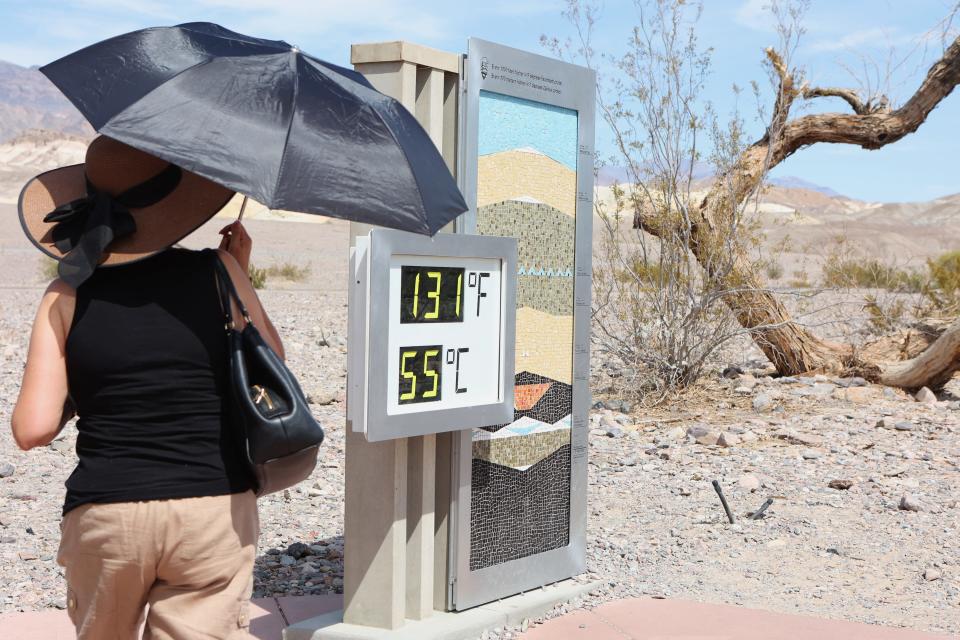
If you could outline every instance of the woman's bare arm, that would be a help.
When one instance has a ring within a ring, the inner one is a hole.
[[[20,448],[26,450],[47,444],[52,441],[75,412],[68,402],[68,386],[65,355],[65,345],[75,306],[75,291],[59,279],[51,283],[44,294],[33,325],[25,369],[18,399],[13,411],[11,425],[14,438]]]
[[[262,336],[269,346],[277,353],[280,358],[285,360],[285,354],[280,336],[271,322],[258,297],[255,290],[245,272],[234,257],[226,250],[218,249],[218,253],[229,273],[239,296],[248,310],[254,325],[259,329]],[[238,323],[238,327],[242,329],[243,323],[238,310],[234,308],[234,316]]]

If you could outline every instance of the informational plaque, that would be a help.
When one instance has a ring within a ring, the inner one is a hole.
[[[460,432],[455,466],[459,485],[452,509],[455,535],[450,544],[450,565],[455,567],[449,589],[451,609],[466,609],[580,574],[586,566],[587,417],[590,405],[589,370],[594,114],[597,80],[590,69],[471,37],[464,63],[458,178],[470,209],[462,218],[465,234],[516,238],[518,254],[515,306],[514,415]]]

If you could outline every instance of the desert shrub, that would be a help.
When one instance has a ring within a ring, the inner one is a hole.
[[[614,81],[616,100],[608,103],[605,91],[598,92],[599,111],[615,135],[616,164],[625,168],[624,182],[612,185],[607,196],[595,199],[595,211],[602,226],[597,230],[599,243],[594,255],[593,340],[598,356],[624,374],[616,380],[617,392],[651,405],[696,382],[710,364],[715,364],[720,346],[744,331],[727,308],[728,301],[762,285],[752,276],[763,271],[759,255],[761,236],[756,216],[728,178],[714,188],[727,191],[706,235],[697,224],[703,194],[696,191],[695,172],[706,165],[713,176],[733,176],[732,169],[747,143],[739,113],[722,118],[712,110],[703,92],[710,70],[710,51],[701,47],[689,26],[699,18],[699,10],[684,3],[656,2],[643,12],[630,52],[618,62],[626,74]]]
[[[621,284],[633,283],[647,289],[664,287],[668,282],[685,282],[685,277],[680,266],[667,255],[653,257],[646,255],[642,252],[638,252],[632,258],[628,257],[626,266],[612,268],[616,278]]]
[[[784,274],[784,267],[778,262],[770,260],[765,264],[765,272],[768,279],[773,280],[779,280]]]
[[[906,293],[916,293],[923,290],[926,278],[920,270],[902,269],[878,259],[836,259],[828,257],[823,266],[823,285],[832,288],[857,288],[878,289]]]
[[[255,289],[262,289],[265,287],[268,276],[268,269],[259,268],[252,264],[249,267],[248,274],[251,282]]]
[[[266,275],[272,278],[274,277],[295,282],[300,282],[305,280],[309,275],[311,271],[310,265],[301,266],[288,262],[271,265],[266,268]]]
[[[891,261],[878,259],[864,254],[863,250],[845,235],[841,234],[832,238],[820,260],[823,287],[841,289],[875,289],[901,293],[918,293],[924,290],[928,276],[920,270],[903,268]]]
[[[45,255],[43,255],[39,266],[40,276],[45,281],[49,281],[58,278],[58,270],[59,262]]]
[[[960,251],[954,251],[942,255],[935,259],[928,260],[927,265],[930,277],[928,285],[923,292],[932,305],[935,311],[954,313],[960,311]]]
[[[865,299],[864,309],[867,314],[868,325],[872,333],[883,334],[891,332],[902,326],[905,320],[907,308],[905,301],[901,298],[889,300],[879,300],[876,296],[868,295]]]
[[[793,277],[789,282],[789,287],[800,289],[806,289],[812,286],[809,279],[809,275],[805,269],[793,271]]]

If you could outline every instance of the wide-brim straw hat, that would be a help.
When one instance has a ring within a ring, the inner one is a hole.
[[[44,222],[44,218],[58,207],[85,197],[88,192],[87,182],[101,192],[117,196],[171,168],[169,162],[105,136],[98,136],[90,143],[86,152],[85,163],[58,168],[38,175],[27,182],[20,195],[18,206],[21,225],[29,240],[46,255],[59,261],[67,253],[58,248],[52,236],[56,222]],[[135,232],[110,242],[99,261],[99,266],[115,266],[146,258],[178,242],[216,214],[234,195],[234,191],[181,168],[179,180],[174,188],[162,198],[149,206],[128,209],[137,226]]]

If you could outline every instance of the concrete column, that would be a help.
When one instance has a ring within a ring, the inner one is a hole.
[[[434,541],[440,536],[434,519],[437,485],[446,480],[436,478],[437,438],[433,435],[369,444],[362,435],[347,434],[346,449],[344,622],[388,629],[399,628],[405,618],[420,620],[432,615],[437,594],[445,590],[446,558],[444,554],[442,573],[435,566],[438,559]],[[376,89],[399,100],[417,118],[453,168],[456,136],[448,131],[456,128],[456,118],[450,119],[450,94],[455,94],[457,74],[452,85],[448,75],[459,73],[459,56],[404,42],[391,42],[351,46],[351,61]],[[351,239],[370,230],[368,225],[351,224]],[[435,588],[435,578],[440,576],[444,583]]]
[[[407,446],[404,440],[368,443],[363,435],[348,430],[346,439],[344,535],[345,539],[344,596],[344,622],[387,629],[395,629],[403,625],[405,616],[406,575],[405,571],[406,539],[406,496]]]
[[[406,543],[406,617],[413,620],[422,620],[433,613],[434,566],[434,530],[436,439],[435,434],[407,439],[407,480]]]
[[[417,85],[415,109],[415,114],[417,119],[425,129],[436,146],[442,151],[444,126],[443,116],[444,100],[444,72],[439,69],[423,67],[417,70]]]

